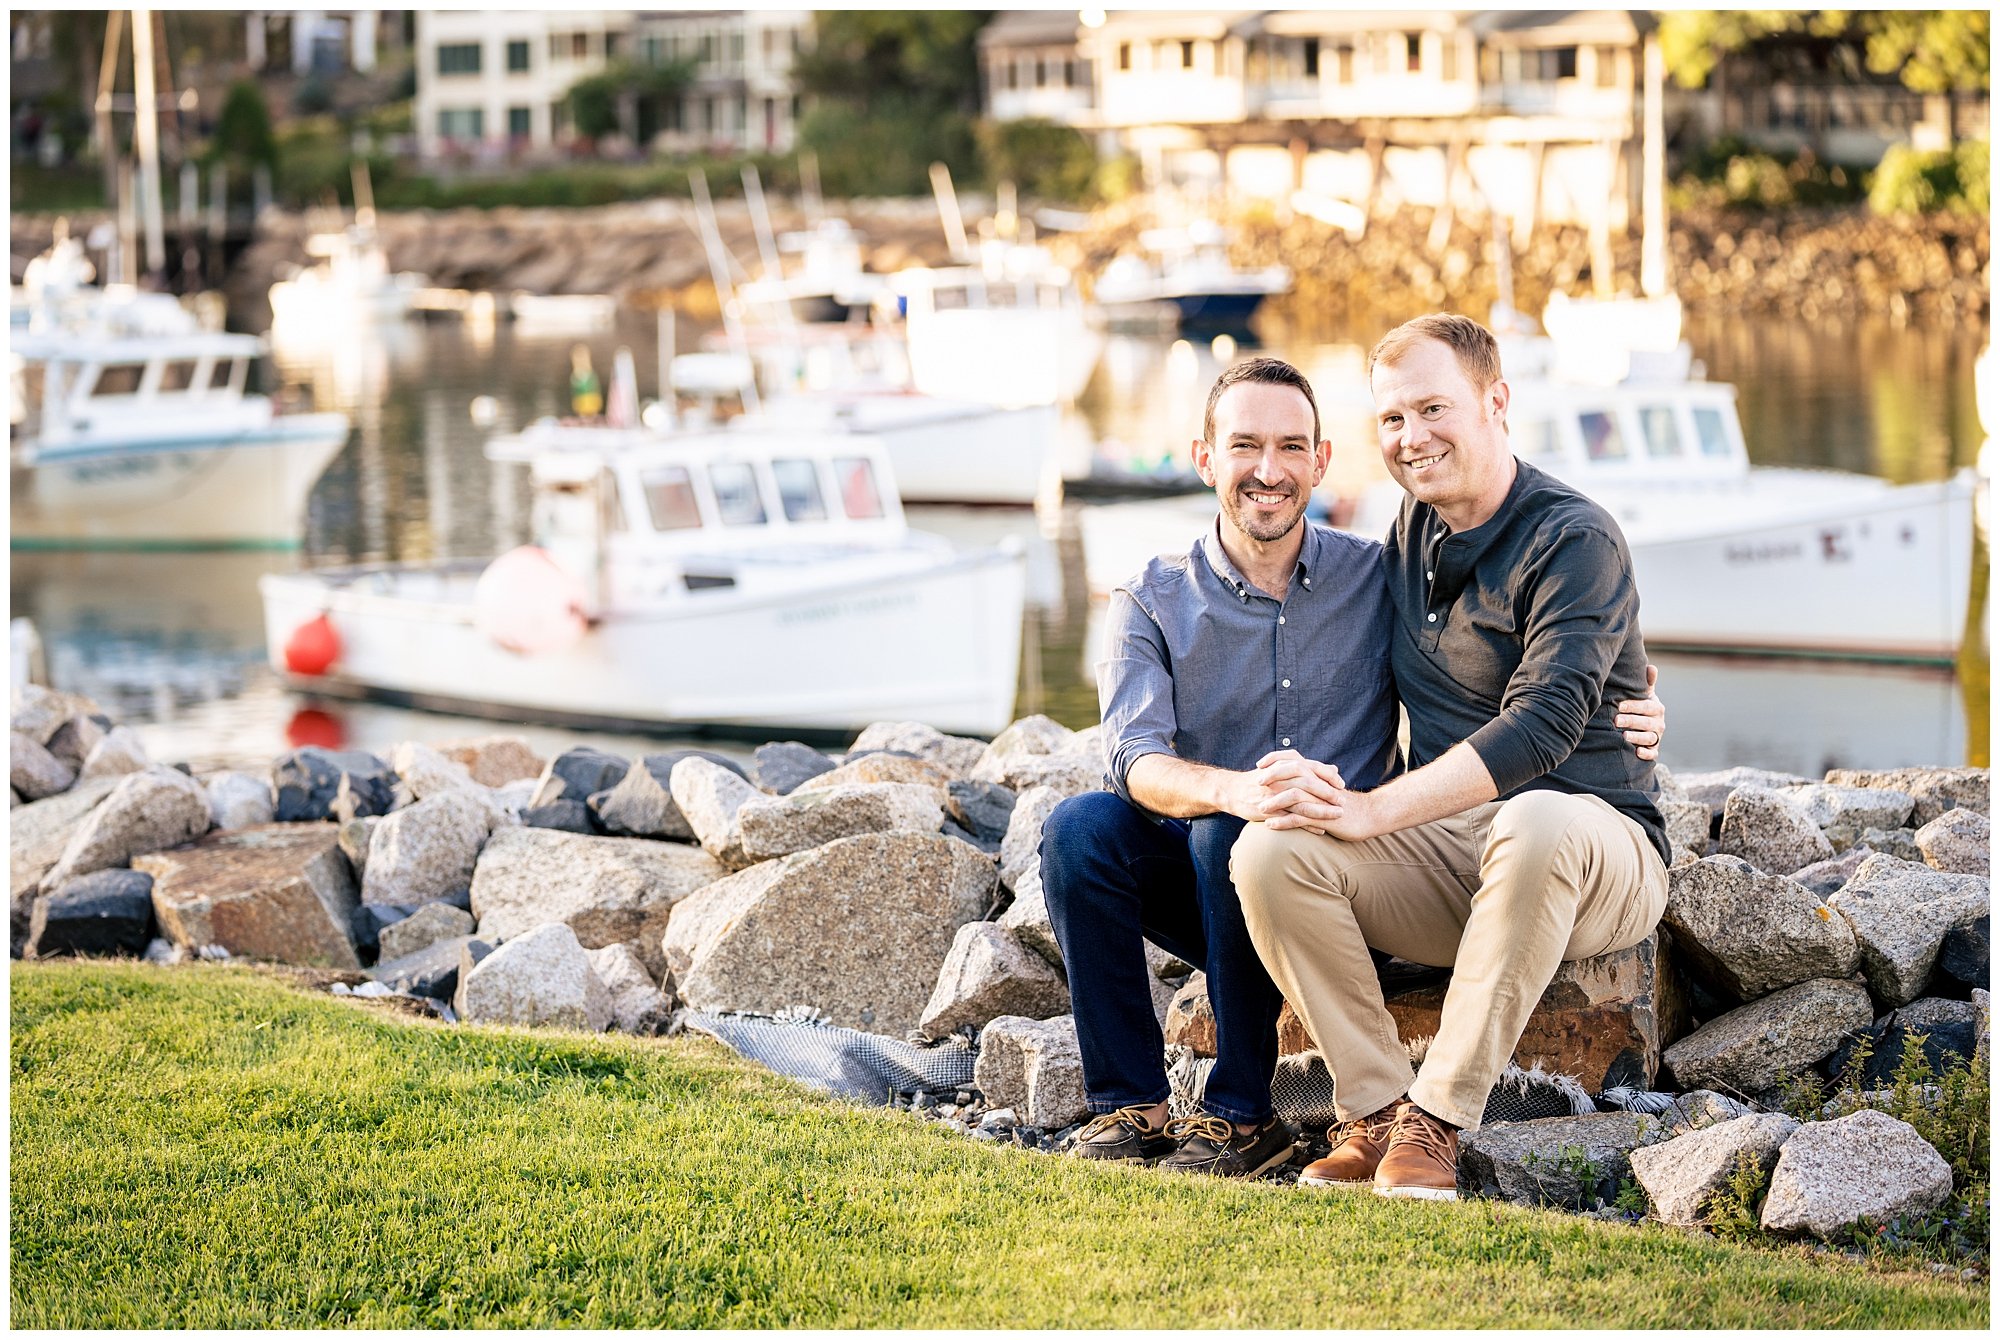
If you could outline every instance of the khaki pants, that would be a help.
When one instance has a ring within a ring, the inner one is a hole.
[[[1560,963],[1635,945],[1655,927],[1666,905],[1665,865],[1639,825],[1598,798],[1533,790],[1418,827],[1356,843],[1250,823],[1232,849],[1231,870],[1251,938],[1276,984],[1308,1026],[1334,1078],[1336,1111],[1344,1121],[1366,1116],[1406,1094],[1423,1109],[1465,1130],[1477,1129],[1491,1088],[1512,1055],[1529,1016]],[[1417,1079],[1384,1001],[1369,947],[1419,964],[1454,967],[1438,1029]]]

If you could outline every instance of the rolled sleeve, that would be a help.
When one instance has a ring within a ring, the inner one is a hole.
[[[1550,772],[1572,754],[1600,705],[1620,648],[1637,619],[1636,591],[1623,550],[1610,536],[1593,529],[1570,529],[1554,542],[1533,567],[1521,661],[1508,682],[1498,715],[1467,738],[1503,795]]]
[[[1134,806],[1126,778],[1134,761],[1148,754],[1172,754],[1176,730],[1170,657],[1163,634],[1130,591],[1120,588],[1112,593],[1109,604],[1107,635],[1108,656],[1096,666],[1110,789]]]

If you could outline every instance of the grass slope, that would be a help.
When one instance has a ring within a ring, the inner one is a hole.
[[[1741,1248],[1652,1227],[1637,1230],[1487,1203],[1435,1205],[1192,1180],[974,1145],[899,1114],[833,1104],[696,1038],[663,1042],[436,1026],[309,994],[242,968],[44,963],[11,971],[11,1317],[14,1326],[1098,1326],[1985,1327],[1985,1290],[1803,1253]]]

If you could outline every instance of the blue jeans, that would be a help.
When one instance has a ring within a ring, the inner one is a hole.
[[[1228,815],[1156,822],[1114,793],[1098,791],[1066,799],[1051,813],[1042,831],[1041,876],[1049,913],[1064,960],[1079,1039],[1088,1104],[1093,1113],[1161,1102],[1168,1097],[1163,1037],[1154,1009],[1142,939],[1204,969],[1217,1032],[1217,1060],[1205,1086],[1204,1109],[1240,1123],[1261,1122],[1271,1114],[1270,1085],[1277,1057],[1277,1021],[1283,1001],[1255,952],[1229,874],[1229,853],[1245,821]]]

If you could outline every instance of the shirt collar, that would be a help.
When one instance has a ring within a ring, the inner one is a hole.
[[[1219,512],[1202,536],[1200,550],[1211,569],[1241,599],[1257,596],[1269,599],[1269,595],[1246,580],[1222,547],[1219,532],[1221,517]],[[1312,589],[1312,574],[1319,565],[1325,542],[1311,522],[1303,516],[1299,523],[1304,529],[1304,537],[1292,581],[1288,586],[1287,598]]]

